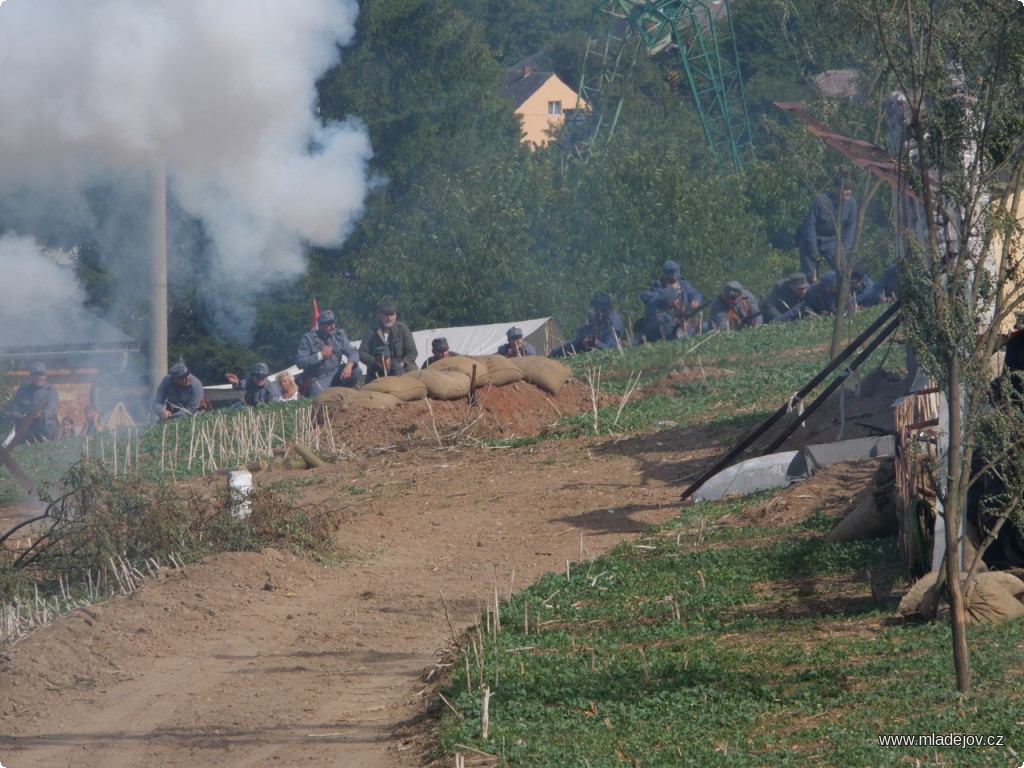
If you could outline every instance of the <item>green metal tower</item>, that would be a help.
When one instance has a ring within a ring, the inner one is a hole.
[[[605,0],[594,9],[592,29],[586,52],[576,108],[567,118],[564,144],[582,155],[606,142],[613,134],[625,99],[628,94],[635,64],[641,52],[649,56],[664,54],[677,59],[692,96],[708,145],[720,159],[738,169],[750,150],[751,134],[728,0]]]

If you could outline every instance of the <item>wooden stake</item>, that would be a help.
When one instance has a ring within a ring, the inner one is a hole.
[[[488,737],[489,725],[489,702],[491,694],[490,688],[486,685],[481,686],[482,693],[481,730],[481,736],[485,741]]]

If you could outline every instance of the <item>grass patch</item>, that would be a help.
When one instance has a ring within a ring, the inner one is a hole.
[[[501,631],[480,629],[463,649],[442,692],[463,719],[444,708],[441,745],[447,754],[461,751],[460,744],[498,756],[498,766],[711,766],[726,763],[739,766],[928,765],[984,766],[1011,763],[1007,748],[880,747],[879,734],[1001,734],[1009,746],[1024,745],[1024,726],[1016,715],[1024,696],[1005,680],[1014,679],[1021,642],[1013,626],[970,628],[977,692],[968,706],[956,697],[948,626],[893,621],[894,590],[903,588],[903,572],[893,540],[836,545],[824,541],[825,516],[765,537],[748,528],[737,531],[728,524],[750,501],[691,506],[669,524],[592,562],[575,564],[570,575],[551,573],[501,607]],[[482,684],[490,688],[488,738],[481,737]]]

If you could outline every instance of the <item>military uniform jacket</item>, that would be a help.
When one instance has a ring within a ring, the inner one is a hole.
[[[400,366],[403,372],[415,369],[418,353],[412,333],[408,326],[398,320],[386,335],[379,321],[375,320],[361,342],[358,352],[360,361],[369,368],[374,362],[374,349],[379,345],[385,345],[389,347],[391,359]]]
[[[822,193],[813,202],[804,221],[802,235],[804,239],[804,246],[810,254],[818,254],[831,259],[835,256],[838,214],[834,196],[830,193]],[[841,228],[843,252],[848,255],[853,247],[856,231],[858,207],[855,199],[851,197],[843,200],[841,215]]]
[[[736,304],[730,307],[721,296],[717,296],[711,303],[710,314],[710,328],[724,331],[744,327],[755,327],[762,324],[759,306],[756,299],[749,291],[743,290]]]
[[[279,386],[274,382],[268,379],[262,387],[258,386],[250,376],[238,382],[240,383],[233,388],[245,390],[243,398],[245,403],[250,406],[254,406],[266,403],[280,401],[283,397]]]
[[[657,302],[661,292],[665,288],[674,288],[681,301],[681,306],[684,311],[690,309],[694,301],[698,305],[702,303],[702,297],[699,291],[686,280],[679,277],[674,285],[668,284],[661,279],[653,281],[647,290],[639,295],[646,308],[645,315],[652,316],[658,311]]]
[[[795,307],[802,301],[802,297],[795,295],[790,287],[788,280],[782,280],[775,284],[765,301],[763,310],[765,322],[770,322]]]
[[[296,365],[303,370],[305,376],[312,378],[314,385],[309,390],[314,394],[330,386],[339,369],[349,361],[357,361],[359,352],[348,338],[343,329],[337,328],[328,338],[319,331],[308,331],[300,340],[296,355]],[[332,355],[323,359],[319,353],[327,346],[332,347]]]
[[[190,373],[188,384],[184,387],[177,385],[170,375],[165,376],[158,386],[153,404],[153,410],[158,413],[165,409],[172,411],[172,417],[187,415],[194,415],[200,411],[200,405],[204,395],[204,389],[200,380]]]
[[[48,383],[40,385],[29,382],[19,387],[9,406],[9,415],[16,421],[32,415],[38,414],[33,424],[37,425],[37,431],[51,438],[56,433],[59,401],[58,391]]]
[[[538,354],[535,348],[531,343],[524,341],[519,354],[517,356],[513,351],[512,357],[521,356],[534,356]],[[510,357],[510,349],[513,345],[506,343],[498,347],[496,354],[506,357]]]

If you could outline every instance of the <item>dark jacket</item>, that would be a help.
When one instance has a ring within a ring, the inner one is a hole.
[[[794,293],[788,280],[784,279],[775,284],[762,305],[763,318],[765,322],[772,322],[781,315],[787,312],[802,301],[803,297]]]
[[[813,202],[809,209],[802,228],[803,247],[809,255],[818,254],[835,267],[837,220],[841,225],[842,245],[844,254],[848,256],[852,250],[856,232],[858,206],[854,197],[844,199],[841,212],[841,221],[838,213],[839,209],[833,193],[822,193]]]
[[[576,330],[574,338],[549,353],[549,357],[558,357],[586,352],[595,349],[613,349],[619,347],[626,335],[622,320],[615,309],[600,313],[593,309],[587,312],[587,322]]]
[[[29,381],[19,387],[9,406],[9,414],[15,422],[15,428],[21,427],[23,420],[31,418],[31,423],[25,423],[19,442],[33,443],[54,438],[57,432],[59,396],[56,389],[48,383],[38,384]]]
[[[363,338],[358,351],[360,361],[369,368],[374,362],[374,349],[381,344],[388,346],[393,363],[400,367],[402,373],[416,369],[416,360],[418,353],[412,333],[408,326],[397,320],[389,333],[385,334],[379,320],[374,320],[368,332]]]

